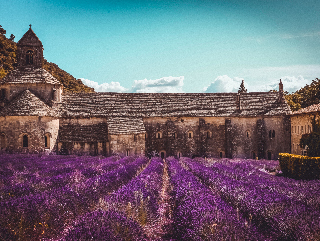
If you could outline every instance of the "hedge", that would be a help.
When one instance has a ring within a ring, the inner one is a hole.
[[[299,179],[319,179],[320,177],[320,157],[311,157],[291,154],[285,153],[279,153],[279,161],[281,170],[285,176],[292,178]]]

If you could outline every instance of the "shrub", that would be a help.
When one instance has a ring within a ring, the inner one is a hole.
[[[280,167],[282,171],[285,176],[297,179],[319,179],[320,177],[320,157],[313,157],[297,155],[285,153],[279,153],[279,157]]]

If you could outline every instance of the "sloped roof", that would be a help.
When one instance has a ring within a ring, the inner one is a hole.
[[[95,116],[106,117],[150,117],[157,116],[161,117],[188,116],[218,116],[222,117],[235,116],[283,115],[291,114],[291,110],[285,100],[281,104],[277,101],[279,96],[279,92],[257,92],[253,93],[241,93],[241,111],[238,111],[236,103],[237,93],[140,93],[73,93],[63,95],[60,111],[62,116],[69,117],[91,117]]]
[[[61,85],[62,84],[47,71],[45,69],[39,68],[27,68],[23,67],[25,68],[18,68],[12,71],[2,79],[0,80],[0,84],[9,83],[17,84],[26,83],[46,83],[50,84]]]
[[[0,114],[3,116],[55,116],[55,111],[52,109],[32,93],[28,90],[25,90],[24,92],[12,101],[2,110]]]
[[[144,124],[142,118],[134,118],[118,117],[108,118],[108,128],[109,134],[115,134],[113,135],[124,134],[133,134],[144,133],[145,129]]]
[[[29,29],[17,43],[18,47],[20,44],[20,46],[24,45],[29,46],[43,46],[41,41],[40,40],[31,28],[31,26]]]
[[[299,110],[292,113],[293,115],[300,114],[309,113],[316,112],[320,112],[320,102],[319,104],[315,104],[307,107],[305,108],[299,109]]]
[[[107,141],[108,127],[106,123],[101,123],[92,125],[69,124],[65,124],[60,126],[59,131],[59,141],[64,142],[100,142]]]

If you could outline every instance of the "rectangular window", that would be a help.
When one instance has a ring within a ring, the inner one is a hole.
[[[301,126],[301,134],[305,133],[304,132],[303,126]]]
[[[295,127],[295,134],[296,132],[296,125]]]

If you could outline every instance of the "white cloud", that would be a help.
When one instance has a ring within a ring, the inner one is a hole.
[[[95,88],[93,89],[97,92],[125,92],[129,89],[127,89],[120,85],[120,83],[118,82],[105,83],[101,84],[97,83],[97,82],[82,78],[81,79],[82,83],[90,87]]]
[[[243,79],[238,77],[230,78],[230,77],[226,75],[221,75],[223,76],[218,76],[209,86],[204,88],[204,92],[209,93],[218,93],[233,92],[237,92],[239,89],[241,82]],[[248,85],[245,81],[244,83],[246,88],[248,87]]]
[[[294,92],[305,86],[306,84],[310,84],[312,82],[309,80],[304,78],[304,77],[300,75],[296,77],[294,76],[285,76],[281,77],[282,83],[283,83],[284,91],[288,91],[289,93]],[[249,90],[252,91],[261,91],[263,92],[271,90],[278,90],[279,82],[279,78],[278,80],[274,80],[272,81],[268,84],[262,85],[258,85],[254,86]]]
[[[164,77],[159,79],[153,80],[146,80],[148,79],[140,80],[135,80],[133,85],[132,88],[131,92],[142,93],[183,93],[182,86],[183,86],[184,76],[176,77],[168,76],[170,77]]]

